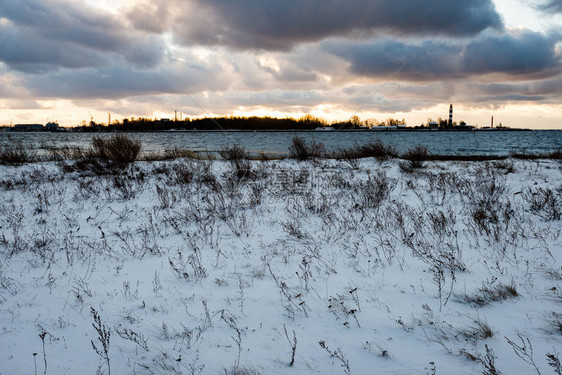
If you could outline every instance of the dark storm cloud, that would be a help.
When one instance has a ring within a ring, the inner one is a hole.
[[[65,0],[46,1],[36,0],[0,0],[0,17],[4,19],[0,28],[0,60],[5,62],[15,69],[26,71],[44,71],[59,67],[78,68],[89,66],[99,66],[107,63],[108,54],[120,55],[135,66],[151,66],[163,56],[164,44],[160,37],[148,36],[143,33],[130,29],[116,17],[108,13],[88,7],[83,3],[78,3]]]
[[[29,72],[39,73],[51,70],[58,66],[70,68],[77,68],[102,65],[107,61],[105,57],[98,52],[75,44],[66,45],[44,38],[40,35],[25,29],[20,29],[11,25],[0,25],[0,59],[14,69]]]
[[[512,35],[506,34],[501,36],[482,38],[471,43],[464,49],[462,70],[474,74],[497,72],[509,74],[530,74],[550,69],[560,65],[562,56],[556,54],[555,46],[558,40],[543,34],[528,31]]]
[[[418,81],[426,81],[459,78],[465,78],[470,76],[494,73],[504,74],[510,76],[555,75],[559,73],[561,68],[561,56],[557,54],[556,45],[558,38],[529,31],[510,34],[494,35],[483,35],[470,42],[462,43],[451,41],[428,41],[417,43],[394,40],[376,40],[368,44],[326,43],[324,48],[347,61],[350,65],[350,72],[363,76],[380,77],[389,76],[395,79]]]
[[[189,3],[170,0],[177,8],[177,12],[182,15],[175,20],[174,31],[177,38],[185,44],[222,45],[242,49],[260,49],[283,50],[302,42],[317,41],[333,36],[356,35],[378,31],[389,32],[398,35],[436,35],[461,36],[474,35],[490,27],[501,28],[502,23],[491,0],[452,1],[448,0],[287,0],[250,0],[242,2],[227,0],[195,0]]]
[[[36,30],[47,38],[60,41],[71,41],[81,45],[104,50],[114,50],[125,44],[127,37],[123,25],[111,15],[88,7],[84,4],[62,0],[47,1],[35,0],[0,0],[0,15],[21,26]]]
[[[461,48],[444,42],[433,42],[429,41],[418,44],[409,44],[400,40],[377,40],[368,44],[327,44],[326,49],[341,57],[350,63],[351,72],[358,75],[380,77],[389,75],[395,78],[410,80],[432,80],[456,76],[459,69]]]

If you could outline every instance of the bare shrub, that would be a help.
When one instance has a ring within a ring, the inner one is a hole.
[[[545,331],[549,333],[554,334],[562,335],[562,313],[552,312],[550,313],[552,314],[548,314],[546,319],[547,325]]]
[[[515,354],[522,360],[526,363],[534,367],[538,375],[542,374],[541,373],[537,365],[534,360],[533,355],[533,347],[531,342],[528,337],[523,337],[521,334],[517,333],[517,335],[521,343],[521,345],[511,340],[507,337],[505,337],[506,341],[512,348]]]
[[[110,167],[106,162],[101,160],[97,158],[91,157],[91,155],[88,151],[88,153],[75,160],[68,161],[63,159],[64,160],[59,160],[59,164],[62,170],[66,173],[77,173],[83,176],[88,175],[100,176],[115,173],[114,168]]]
[[[357,188],[358,190],[357,198],[361,207],[364,208],[372,208],[377,209],[381,206],[383,202],[388,200],[391,192],[394,187],[392,181],[383,173],[373,176],[369,176],[368,180],[359,184]]]
[[[390,158],[396,157],[398,154],[396,150],[393,146],[386,145],[379,140],[363,145],[359,148],[360,154],[364,157],[374,157],[380,161]]]
[[[477,294],[471,295],[465,295],[463,299],[467,302],[475,304],[479,306],[484,306],[489,304],[492,302],[501,301],[515,298],[519,296],[515,284],[504,284],[500,283],[494,286],[486,283],[479,289]]]
[[[159,207],[162,209],[166,209],[170,208],[174,206],[177,200],[177,197],[173,189],[170,189],[165,186],[160,186],[156,185],[156,195],[160,204]]]
[[[135,161],[141,149],[142,145],[141,141],[134,139],[123,134],[117,134],[108,138],[104,137],[94,136],[92,139],[92,146],[93,156],[119,164],[127,164]]]
[[[429,159],[429,153],[428,148],[424,146],[418,145],[407,151],[402,157],[406,161],[399,164],[402,171],[409,173],[417,169],[423,168],[425,161]]]
[[[148,344],[148,339],[142,333],[138,333],[132,330],[125,327],[118,326],[114,328],[114,329],[122,339],[131,341],[136,344],[143,349],[148,352],[149,351]]]
[[[497,170],[501,170],[505,174],[512,173],[515,171],[514,166],[512,161],[505,160],[501,160],[493,163],[491,166]]]
[[[110,196],[110,191],[116,194],[120,199],[127,200],[134,198],[140,189],[140,181],[135,180],[133,176],[125,174],[126,175],[119,174],[115,174],[109,177],[106,193]]]
[[[297,339],[296,334],[294,330],[292,331],[293,337],[292,341],[291,339],[286,328],[285,323],[283,326],[285,335],[291,347],[291,360],[289,364],[289,366],[293,366],[295,361],[295,357],[297,345]]]
[[[37,154],[30,146],[26,146],[21,143],[16,143],[0,148],[0,164],[5,165],[19,165],[36,161],[37,159]]]
[[[349,160],[353,159],[373,157],[380,161],[386,160],[392,157],[396,157],[398,154],[395,148],[391,146],[386,145],[379,140],[372,142],[362,145],[355,144],[352,148],[341,150],[330,155],[338,159]]]
[[[307,160],[313,158],[317,158],[325,156],[326,153],[324,144],[313,141],[309,144],[305,140],[298,136],[295,136],[292,141],[292,143],[289,147],[289,154],[290,158],[294,158],[301,161]]]
[[[358,153],[353,150],[347,149],[336,152],[331,156],[335,157],[337,159],[347,162],[352,169],[358,169],[359,167],[359,162],[358,158],[360,157]]]
[[[481,232],[498,237],[498,231],[505,231],[505,227],[513,214],[509,200],[504,200],[507,189],[504,180],[499,179],[494,176],[487,178],[483,178],[477,181],[472,190],[472,194],[469,195],[470,204],[469,213],[476,228]],[[503,229],[500,224],[504,224]]]
[[[223,310],[221,313],[221,319],[232,329],[233,329],[236,335],[231,337],[236,344],[238,349],[237,357],[235,363],[233,367],[233,374],[243,374],[248,372],[240,372],[240,361],[242,349],[242,338],[245,333],[245,329],[238,326],[238,323],[235,317],[229,312]]]
[[[227,148],[223,148],[220,152],[221,157],[225,160],[229,161],[231,165],[233,171],[233,175],[239,180],[243,178],[249,178],[253,177],[249,153],[240,145],[236,145]]]
[[[229,160],[230,161],[232,160],[249,159],[250,155],[249,154],[245,149],[244,147],[238,144],[236,144],[231,147],[227,147],[223,148],[220,152],[220,156],[225,160]]]
[[[446,220],[442,222],[446,227],[442,229],[428,228],[427,226],[432,224],[427,220],[423,220],[423,215],[416,217],[412,216],[414,223],[414,233],[409,235],[402,230],[403,241],[412,251],[413,256],[418,258],[428,265],[429,269],[438,288],[438,295],[440,303],[440,308],[448,303],[449,298],[451,297],[456,279],[456,275],[457,271],[466,271],[466,267],[463,262],[462,257],[462,249],[458,241],[458,232],[454,230],[454,220]],[[446,294],[444,289],[448,285],[449,289]],[[403,222],[403,216],[399,219]],[[432,230],[434,234],[429,234]]]
[[[85,157],[87,151],[80,147],[76,146],[64,145],[58,146],[52,145],[42,147],[48,152],[48,159],[51,160],[60,162],[65,160],[72,159],[77,159]]]
[[[529,204],[531,211],[547,221],[561,220],[562,214],[562,186],[559,186],[556,192],[548,188],[529,189],[525,192],[524,197]]]
[[[97,354],[105,361],[108,369],[108,374],[110,375],[111,373],[109,354],[110,338],[111,331],[109,327],[102,323],[101,318],[96,310],[91,306],[91,312],[94,322],[92,325],[96,331],[98,335],[98,340],[102,347],[97,347],[93,340],[91,342],[92,347]]]
[[[141,141],[129,137],[123,134],[118,134],[108,137],[94,136],[92,139],[92,147],[86,150],[82,150],[78,148],[69,149],[62,154],[71,157],[70,162],[67,157],[58,156],[54,159],[60,162],[60,166],[65,173],[72,173],[76,172],[82,175],[94,175],[101,176],[121,173],[122,169],[136,160],[142,146]]]
[[[501,372],[496,368],[495,363],[495,359],[497,358],[494,353],[492,349],[488,347],[487,343],[485,346],[486,352],[485,356],[481,359],[482,363],[483,369],[482,375],[501,375]]]
[[[331,350],[326,344],[324,340],[320,341],[319,342],[320,347],[324,349],[329,353],[331,357],[338,359],[340,362],[341,367],[343,368],[346,375],[350,375],[351,371],[349,361],[345,356],[341,348],[337,348],[336,350]]]
[[[559,353],[555,352],[553,353],[548,353],[546,354],[548,365],[554,369],[555,374],[560,375],[562,375],[562,366],[559,357]]]
[[[475,340],[486,339],[493,337],[494,333],[492,329],[488,323],[479,319],[475,319],[472,326],[468,329],[460,332],[463,336],[467,338],[471,338]]]
[[[548,158],[555,160],[562,160],[562,150],[556,150],[547,155]]]

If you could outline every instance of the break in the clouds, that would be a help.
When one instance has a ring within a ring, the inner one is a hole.
[[[177,7],[181,15],[175,19],[173,26],[174,35],[185,44],[222,45],[234,48],[280,50],[287,49],[299,43],[316,41],[335,36],[347,36],[354,37],[376,33],[391,33],[397,35],[433,35],[466,36],[474,35],[488,28],[502,28],[502,22],[491,0],[452,1],[448,0],[307,0],[251,0],[240,2],[228,0],[195,0],[188,2],[173,0],[169,3]]]

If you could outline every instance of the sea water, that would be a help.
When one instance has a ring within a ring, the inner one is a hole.
[[[426,146],[431,153],[442,155],[508,155],[512,153],[548,153],[553,151],[562,150],[562,130],[538,130],[533,131],[388,131],[352,132],[346,131],[286,132],[202,132],[192,131],[160,132],[139,132],[129,133],[130,136],[142,141],[142,153],[160,152],[169,149],[179,149],[207,153],[215,153],[226,147],[240,145],[253,154],[265,153],[272,155],[286,155],[293,138],[298,136],[309,142],[322,142],[328,151],[334,151],[378,141],[396,148],[399,153],[418,145]],[[93,136],[108,137],[111,133],[37,132],[23,133],[4,132],[0,134],[0,148],[15,143],[22,143],[38,151],[39,154],[45,154],[48,147],[75,146],[84,148],[89,147]]]

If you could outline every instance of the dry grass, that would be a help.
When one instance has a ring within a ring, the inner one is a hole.
[[[484,306],[496,301],[501,301],[515,298],[519,296],[519,294],[514,284],[499,284],[494,286],[485,285],[479,289],[478,293],[471,295],[465,295],[463,299],[467,302],[472,303],[478,306]]]
[[[108,138],[95,136],[92,139],[92,146],[93,156],[97,157],[101,159],[110,161],[117,164],[127,164],[135,161],[141,149],[142,145],[141,141],[132,138],[123,134],[117,134]]]
[[[406,161],[400,163],[399,165],[402,171],[409,173],[419,169],[423,168],[426,160],[429,160],[430,156],[428,149],[424,146],[418,145],[407,151],[407,152],[400,157]]]
[[[292,141],[292,143],[289,147],[289,157],[302,161],[325,156],[326,155],[325,146],[324,144],[315,142],[307,143],[302,137],[295,136]]]
[[[37,154],[30,147],[26,146],[21,143],[16,143],[12,145],[0,148],[0,164],[7,165],[19,165],[33,162],[37,160]]]

